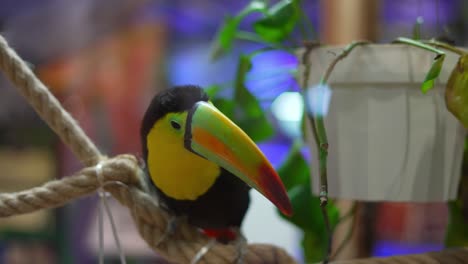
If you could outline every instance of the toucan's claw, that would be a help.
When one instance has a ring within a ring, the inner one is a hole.
[[[192,259],[190,263],[193,264],[197,264],[204,256],[216,243],[216,239],[213,238],[204,246],[198,251]]]

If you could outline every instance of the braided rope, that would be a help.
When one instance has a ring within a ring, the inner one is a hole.
[[[158,207],[156,199],[148,193],[143,180],[144,175],[135,157],[130,155],[122,155],[108,159],[103,156],[95,145],[86,135],[69,113],[64,110],[56,98],[51,94],[47,88],[34,74],[23,60],[8,45],[5,39],[0,35],[0,68],[41,117],[58,135],[82,162],[88,167],[71,176],[48,182],[41,186],[15,193],[0,194],[0,217],[4,217],[27,213],[42,209],[61,206],[77,198],[95,193],[102,185],[109,192],[123,205],[128,207],[141,236],[153,250],[173,261],[180,263],[189,263],[199,250],[209,243],[209,239],[192,226],[182,222],[171,236],[161,241],[166,231],[170,216]],[[274,246],[257,244],[248,246],[244,259],[244,263],[296,263],[284,250]],[[235,245],[225,245],[217,243],[201,258],[200,263],[233,263],[237,256]],[[102,184],[98,179],[95,166],[101,160]]]
[[[63,205],[70,201],[83,196],[92,194],[102,186],[115,197],[120,203],[129,208],[141,236],[155,251],[171,260],[183,263],[188,263],[202,247],[209,243],[209,239],[202,234],[196,229],[186,223],[182,222],[170,237],[160,242],[160,238],[165,234],[170,216],[158,207],[156,199],[146,192],[146,188],[142,179],[143,175],[134,156],[128,155],[120,155],[104,162],[102,168],[102,185],[97,178],[95,167],[88,167],[71,176],[48,182],[41,186],[15,193],[0,194],[0,217],[4,217],[27,213],[42,209],[51,208]],[[256,263],[264,261],[268,263],[295,263],[283,250],[267,245],[250,245],[245,257],[246,263]],[[236,257],[236,250],[234,245],[227,245],[215,244],[203,257],[204,263],[233,263]]]

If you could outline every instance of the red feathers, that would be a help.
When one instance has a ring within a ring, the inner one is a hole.
[[[203,233],[207,236],[210,237],[215,238],[219,241],[225,243],[235,240],[237,237],[237,232],[227,228],[228,229],[203,229]]]

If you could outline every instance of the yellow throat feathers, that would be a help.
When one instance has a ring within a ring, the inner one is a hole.
[[[165,194],[173,199],[182,200],[195,200],[200,196],[207,192],[214,183],[220,173],[220,167],[214,163],[196,155],[188,150],[184,146],[184,137],[185,121],[187,116],[187,112],[170,113],[158,120],[150,131],[147,136],[147,147],[148,151],[147,164],[151,179],[156,186]],[[171,125],[171,121],[175,121],[180,124],[181,130],[176,130]]]

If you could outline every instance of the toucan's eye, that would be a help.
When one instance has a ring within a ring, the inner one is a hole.
[[[180,130],[181,129],[181,125],[177,122],[172,120],[170,122],[172,127],[177,130]]]

